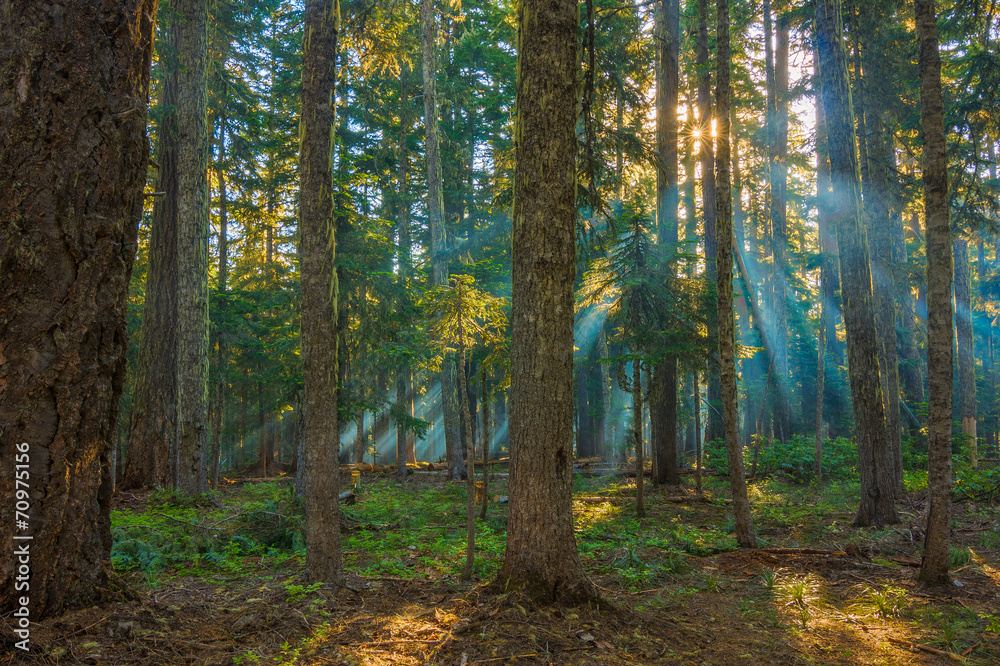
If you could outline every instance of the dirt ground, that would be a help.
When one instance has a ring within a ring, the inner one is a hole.
[[[350,577],[342,590],[317,589],[289,596],[289,582],[305,584],[301,573],[247,576],[214,583],[197,578],[174,578],[121,605],[81,609],[32,625],[32,651],[27,655],[13,648],[8,630],[0,638],[0,664],[375,664],[683,664],[691,666],[765,664],[1000,664],[1000,625],[987,629],[971,619],[1000,615],[1000,552],[977,549],[978,561],[952,572],[959,585],[945,590],[925,590],[916,582],[918,541],[909,527],[899,527],[897,549],[911,552],[882,559],[857,547],[817,555],[797,549],[735,551],[691,559],[686,570],[643,590],[629,590],[614,575],[592,575],[612,608],[538,608],[514,596],[488,594],[484,581],[466,585],[447,575],[437,580]],[[681,510],[709,514],[725,510],[696,502],[659,501],[661,496],[650,492],[651,521]],[[879,612],[873,604],[871,590],[896,590],[896,601]],[[980,527],[966,520],[956,531],[956,539],[970,538]]]

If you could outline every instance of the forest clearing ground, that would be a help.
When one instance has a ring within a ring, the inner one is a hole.
[[[493,503],[477,531],[476,585],[458,582],[464,555],[464,484],[446,484],[439,474],[418,472],[402,488],[388,476],[365,475],[356,505],[344,508],[343,543],[347,587],[336,593],[304,580],[300,521],[287,482],[231,483],[216,494],[221,503],[193,503],[168,493],[118,494],[113,521],[114,561],[140,599],[74,611],[32,626],[32,652],[26,657],[0,642],[0,663],[131,664],[484,664],[529,663],[578,664],[888,664],[1000,664],[1000,511],[996,505],[957,503],[954,518],[954,578],[963,585],[946,592],[921,589],[915,579],[921,543],[919,491],[900,502],[904,523],[878,531],[851,528],[853,487],[848,483],[800,484],[765,478],[751,484],[754,517],[765,551],[737,551],[733,540],[724,479],[707,479],[704,499],[689,487],[652,489],[647,494],[647,519],[634,518],[634,480],[577,475],[574,508],[579,551],[585,568],[616,608],[612,610],[537,608],[513,595],[489,596],[481,589],[498,568],[503,553],[506,504]],[[491,498],[507,493],[503,475],[490,482]],[[803,547],[835,554],[809,554]]]

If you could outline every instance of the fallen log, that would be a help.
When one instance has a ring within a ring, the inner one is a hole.
[[[888,637],[889,642],[908,647],[912,649],[924,651],[933,654],[951,659],[960,663],[965,663],[966,659],[957,654],[925,645],[904,640]]]

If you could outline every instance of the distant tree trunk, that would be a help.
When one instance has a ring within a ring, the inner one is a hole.
[[[928,428],[929,510],[922,563],[918,576],[922,582],[933,585],[951,585],[948,573],[950,534],[951,452],[953,361],[952,356],[952,245],[948,196],[948,177],[941,79],[941,61],[939,56],[935,6],[933,0],[915,0],[914,5],[919,51],[921,122],[923,138],[923,177],[927,256],[927,274],[929,417]]]
[[[752,522],[743,463],[742,449],[740,445],[735,354],[735,323],[733,305],[733,237],[730,174],[730,45],[728,0],[717,0],[717,22],[716,107],[718,134],[716,165],[717,176],[716,219],[718,234],[717,312],[719,325],[719,365],[725,439],[727,450],[729,478],[732,493],[737,543],[743,548],[756,548],[757,544]]]
[[[588,367],[587,358],[583,357],[577,371],[577,410],[577,456],[582,458],[589,457],[592,451],[588,397]]]
[[[959,398],[959,405],[964,443],[967,448],[970,462],[973,468],[978,468],[975,367],[971,293],[971,276],[968,241],[964,239],[955,239],[954,244],[954,287],[956,314]]]
[[[814,473],[818,481],[822,479],[823,416],[823,403],[825,376],[825,361],[826,349],[825,328],[822,323],[823,316],[825,308],[825,304],[821,302],[820,307],[820,323],[818,335],[817,384],[815,415],[815,436]]]
[[[362,411],[356,420],[355,459],[355,463],[359,464],[363,463],[363,458],[365,450],[364,416],[365,412]]]
[[[775,381],[771,402],[775,435],[784,442],[789,438],[790,409],[788,375],[787,288],[787,231],[786,227],[787,143],[787,102],[788,74],[787,69],[788,47],[788,26],[779,27],[777,54],[774,47],[771,2],[765,0],[763,8],[765,59],[765,74],[767,94],[766,108],[768,195],[770,230],[770,247],[773,263],[770,297],[766,300],[770,317],[766,323],[774,354],[772,371]]]
[[[577,49],[578,6],[575,0],[525,0],[518,4],[518,66],[515,132],[514,204],[512,218],[512,345],[511,349],[509,518],[504,562],[495,585],[502,590],[520,589],[540,603],[577,604],[599,599],[595,588],[583,572],[576,548],[572,518],[573,385],[573,332],[576,210],[575,177],[578,54]]]
[[[128,433],[128,450],[124,464],[122,489],[144,489],[169,486],[175,475],[176,398],[177,238],[178,197],[177,150],[178,138],[177,113],[178,77],[175,69],[168,69],[162,85],[160,105],[164,111],[159,124],[156,191],[164,194],[154,197],[142,323],[139,336],[139,348],[135,386]],[[176,33],[172,26],[176,18],[162,20],[170,48],[176,48]]]
[[[482,475],[483,491],[483,496],[480,513],[480,519],[485,520],[487,516],[488,502],[488,486],[490,470],[490,445],[492,437],[491,418],[491,400],[487,390],[487,380],[484,373],[480,378],[482,412],[482,437],[483,467]]]
[[[458,324],[459,362],[459,390],[463,423],[464,446],[467,475],[467,505],[466,509],[467,527],[467,537],[466,560],[461,579],[469,582],[472,578],[475,547],[475,454],[472,421],[470,409],[467,373],[466,339],[463,320],[460,313]],[[458,299],[462,303],[462,284],[457,281]]]
[[[120,395],[126,372],[126,303],[137,238],[149,152],[145,134],[155,0],[122,0],[96,8],[86,0],[44,3],[14,0],[0,10],[0,209],[0,310],[0,469],[0,494],[5,502],[0,532],[0,614],[9,618],[26,596],[32,623],[57,614],[69,606],[119,600],[118,585],[111,580],[110,500],[113,482],[112,451]],[[30,551],[30,593],[18,584],[21,549]],[[15,635],[16,621],[5,629],[5,648],[13,658]]]
[[[646,516],[644,505],[644,463],[643,450],[644,446],[643,437],[643,405],[640,361],[636,358],[632,360],[633,370],[632,386],[633,418],[633,432],[636,462],[636,505],[637,515],[640,519]]]
[[[431,236],[430,248],[433,284],[444,287],[448,282],[448,262],[444,254],[446,249],[446,236],[438,119],[438,109],[436,97],[436,53],[437,24],[433,0],[421,0],[422,61],[426,164],[427,172],[427,202],[428,220]],[[464,474],[460,438],[454,362],[449,356],[441,365],[440,379],[446,451],[451,480],[459,480]]]
[[[892,150],[885,123],[885,117],[876,101],[883,99],[880,84],[892,78],[884,54],[878,53],[875,45],[884,38],[877,34],[879,19],[870,15],[867,22],[871,24],[859,29],[863,49],[860,60],[862,67],[858,74],[866,137],[867,169],[863,173],[863,196],[866,227],[871,248],[873,292],[877,329],[883,333],[878,336],[879,371],[885,402],[886,432],[893,463],[893,471],[897,492],[903,491],[899,380],[895,330],[895,286],[893,276],[891,228],[891,168]]]
[[[841,283],[848,343],[848,367],[857,431],[861,492],[860,505],[854,524],[861,526],[876,526],[897,522],[892,454],[886,439],[883,396],[879,378],[876,330],[868,250],[862,218],[857,146],[847,73],[847,64],[842,37],[839,0],[817,0],[816,15],[824,105],[826,114],[832,180],[831,217],[837,230],[840,259]]]
[[[714,286],[717,278],[716,259],[717,254],[715,162],[712,133],[712,95],[711,88],[712,70],[709,63],[708,24],[708,0],[698,0],[698,30],[696,48],[696,65],[699,71],[697,96],[698,104],[699,135],[704,231],[705,263],[705,277],[710,286]],[[707,412],[707,441],[725,438],[724,425],[722,418],[722,408],[718,358],[707,367],[707,395],[710,408]],[[715,311],[710,310],[707,315],[708,335],[710,342],[710,354],[714,357],[717,350],[713,345],[717,339],[719,323]]]
[[[258,432],[257,436],[258,454],[258,464],[261,468],[261,476],[266,478],[268,474],[267,441],[267,413],[264,408],[263,385],[261,382],[257,382],[258,418]]]
[[[398,230],[398,250],[399,278],[401,285],[405,288],[412,272],[412,254],[409,182],[409,170],[410,160],[407,135],[412,123],[410,115],[408,80],[410,71],[409,63],[402,62],[400,66],[400,125],[397,148],[398,174],[397,181],[399,201],[397,226]],[[399,370],[397,380],[397,408],[403,416],[413,418],[412,372],[409,363],[404,363]],[[406,462],[415,463],[415,449],[413,433],[409,430],[397,428],[397,464],[400,478],[406,478]]]
[[[216,175],[219,191],[219,224],[218,247],[219,254],[218,275],[218,291],[224,302],[227,290],[228,272],[228,215],[227,186],[225,169],[226,117],[223,111],[220,120],[220,134],[218,159],[216,167]],[[217,343],[217,373],[215,391],[215,408],[212,429],[211,476],[211,486],[217,489],[221,454],[221,439],[224,425],[226,368],[228,364],[228,351],[225,338],[224,327],[220,327]]]
[[[678,215],[679,193],[678,189],[677,110],[679,72],[678,66],[680,37],[678,0],[660,0],[656,12],[656,72],[657,86],[656,107],[657,111],[656,134],[658,160],[657,165],[657,243],[670,254],[675,253],[678,240]],[[677,356],[671,354],[656,364],[650,389],[651,446],[656,452],[656,465],[653,471],[655,483],[678,484],[676,452],[677,444]],[[675,276],[667,275],[668,283]]]
[[[702,493],[702,468],[703,446],[701,431],[701,407],[700,403],[701,399],[699,380],[699,372],[696,370],[693,374],[694,422],[694,429],[696,457],[696,489],[699,495]]]
[[[301,335],[304,397],[303,401],[304,471],[307,540],[306,567],[309,577],[318,582],[339,585],[342,579],[342,565],[340,544],[339,478],[338,367],[338,280],[334,265],[336,247],[332,192],[335,109],[336,59],[340,26],[340,0],[305,0],[303,23],[308,38],[303,44],[302,109],[300,124],[300,179]]]

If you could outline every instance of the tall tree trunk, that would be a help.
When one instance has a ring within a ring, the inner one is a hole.
[[[177,273],[177,406],[176,425],[177,467],[176,488],[191,495],[207,492],[207,411],[209,354],[208,265],[209,206],[207,171],[209,162],[209,132],[207,112],[208,0],[175,0],[172,7],[176,15],[177,56],[179,61],[177,112],[178,134],[177,161],[178,190]]]
[[[897,522],[892,454],[886,438],[883,395],[879,378],[878,349],[868,248],[861,210],[860,179],[846,58],[843,42],[839,0],[817,0],[816,13],[824,104],[826,114],[832,181],[831,217],[837,230],[843,303],[848,343],[848,366],[857,432],[861,493],[860,504],[855,523],[860,526],[874,526]]]
[[[776,52],[772,40],[772,21],[770,0],[764,0],[765,63],[767,92],[767,108],[766,119],[768,142],[769,206],[771,226],[771,248],[773,260],[773,273],[771,307],[771,319],[768,323],[775,355],[773,371],[775,391],[773,405],[776,436],[784,442],[790,437],[789,422],[790,418],[788,349],[787,280],[788,268],[786,214],[788,110],[787,106],[788,70],[788,28],[785,20],[779,21]]]
[[[338,279],[334,264],[336,247],[332,193],[335,109],[336,59],[340,26],[340,0],[306,0],[303,21],[307,37],[303,44],[302,111],[300,125],[300,179],[301,335],[304,392],[303,413],[307,545],[306,568],[311,580],[338,585],[342,578],[340,539],[339,482],[339,437],[337,380],[339,375],[338,354]]]
[[[678,65],[680,36],[678,0],[660,0],[656,14],[656,69],[657,91],[656,97],[657,184],[657,243],[671,255],[675,253],[678,240],[678,206],[679,202],[677,138]],[[676,452],[677,430],[677,356],[671,354],[655,365],[650,398],[651,444],[657,453],[654,479],[656,483],[678,484]],[[667,275],[668,284],[675,276]]]
[[[739,437],[739,429],[735,356],[735,323],[733,305],[733,237],[730,174],[730,56],[729,11],[728,0],[717,0],[717,17],[716,110],[718,129],[716,164],[717,177],[716,218],[719,234],[717,288],[717,311],[719,326],[719,363],[724,427],[730,483],[735,517],[737,542],[742,547],[754,549],[757,545],[752,522]]]
[[[0,494],[6,502],[0,532],[0,615],[25,614],[24,624],[12,623],[10,631],[29,649],[27,624],[58,613],[68,606],[118,598],[111,576],[110,506],[113,470],[111,453],[126,365],[126,300],[136,245],[148,156],[145,132],[155,0],[124,0],[104,5],[99,12],[86,0],[43,3],[15,0],[0,10],[0,225],[0,261],[5,275],[0,282],[0,424]],[[23,586],[30,575],[30,596]]]
[[[948,179],[941,77],[941,63],[938,46],[935,6],[933,0],[915,0],[914,4],[919,53],[921,116],[923,139],[923,177],[927,256],[928,368],[929,393],[928,460],[929,509],[922,562],[918,577],[922,582],[933,585],[951,585],[948,573],[950,535],[951,451],[953,363],[952,354],[952,245],[948,196]]]
[[[398,208],[397,212],[399,281],[405,289],[412,272],[412,254],[409,182],[409,172],[410,160],[407,135],[412,123],[410,115],[408,80],[410,71],[409,63],[400,62],[400,127],[398,136],[397,153],[398,169],[397,173],[398,201]],[[402,416],[413,418],[412,372],[409,363],[404,362],[398,371],[397,384],[397,408]],[[401,479],[407,474],[406,462],[415,463],[414,438],[412,431],[397,428],[397,463],[399,475]]]
[[[225,169],[226,131],[226,116],[224,110],[220,119],[220,133],[218,159],[216,169],[219,193],[219,223],[218,246],[219,255],[218,274],[218,293],[225,304],[228,278],[228,213],[227,186]],[[215,391],[215,409],[212,427],[211,484],[213,488],[217,488],[221,455],[221,439],[224,425],[226,368],[228,364],[228,350],[224,332],[220,326],[217,344],[217,373]]]
[[[956,315],[959,398],[959,405],[964,443],[967,448],[970,463],[974,469],[978,466],[975,369],[971,292],[971,276],[968,240],[959,238],[954,241],[954,287]]]
[[[858,28],[862,56],[856,66],[866,137],[867,170],[863,171],[863,197],[866,226],[871,248],[873,291],[877,330],[884,332],[878,339],[879,370],[885,402],[886,431],[893,462],[893,471],[897,492],[903,492],[903,486],[898,362],[896,346],[893,265],[890,176],[893,165],[890,139],[886,133],[885,116],[874,102],[882,98],[881,83],[892,78],[884,55],[876,51],[883,38],[878,34],[880,19],[870,10],[862,20],[867,24]]]
[[[428,223],[431,234],[431,244],[430,248],[433,284],[444,287],[448,282],[448,262],[445,256],[446,238],[438,114],[435,77],[437,24],[433,0],[421,0],[422,62],[425,133],[425,147],[428,191],[427,198]],[[454,359],[446,358],[441,366],[440,381],[446,449],[450,475],[453,480],[459,480],[465,473],[463,467],[457,403]]]
[[[172,68],[167,71],[162,85],[160,105],[164,112],[160,119],[157,161],[156,191],[163,194],[154,197],[142,323],[139,336],[139,350],[134,393],[130,417],[128,451],[124,465],[122,487],[126,489],[141,489],[169,486],[175,475],[176,399],[177,239],[179,189],[177,167],[178,130],[176,109],[178,90],[177,71]],[[169,46],[176,49],[176,35],[172,27],[175,16],[164,21]]]
[[[504,590],[520,588],[538,602],[584,603],[598,598],[596,590],[584,573],[577,553],[572,520],[573,354],[576,202],[575,179],[577,80],[577,3],[573,0],[524,0],[518,6],[518,65],[515,134],[514,204],[512,218],[512,329],[509,437],[510,443],[509,511],[506,552],[496,587]]]
[[[709,63],[708,24],[709,0],[698,0],[698,31],[696,49],[696,63],[699,72],[697,97],[698,103],[699,136],[704,232],[705,262],[705,276],[710,286],[714,286],[717,278],[716,259],[717,251],[715,162],[712,133],[712,102],[711,83],[712,73]],[[707,391],[710,408],[707,413],[707,441],[724,438],[724,430],[718,360],[708,364],[707,379]],[[715,311],[708,311],[708,337],[713,343],[717,340],[719,323]],[[714,357],[716,349],[710,346],[710,352]]]

